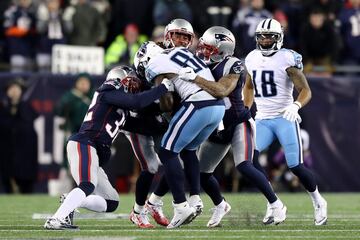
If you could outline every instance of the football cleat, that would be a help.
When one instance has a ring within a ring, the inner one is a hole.
[[[277,225],[285,221],[286,217],[287,207],[279,200],[277,200],[281,203],[276,206],[272,206],[272,205],[268,203],[267,206],[267,210],[264,218],[263,219],[263,224],[268,225],[273,224]]]
[[[67,224],[72,225],[74,225],[74,214],[75,210],[76,212],[80,212],[76,209],[74,210],[73,211],[69,213],[69,215],[64,218],[64,220]],[[60,202],[61,204],[65,201],[67,194],[62,194],[60,197]]]
[[[287,208],[283,203],[282,206],[277,207],[273,207],[273,213],[272,213],[274,224],[277,225],[285,221],[286,218]]]
[[[213,208],[213,212],[212,216],[208,222],[207,225],[207,227],[211,228],[219,226],[222,219],[231,209],[231,207],[224,199],[221,203]]]
[[[268,201],[267,206],[266,213],[262,221],[264,223],[262,224],[268,225],[272,224],[274,221],[272,214],[272,209],[270,204]]]
[[[63,219],[55,218],[51,217],[53,218],[48,218],[44,225],[45,230],[46,229],[53,230],[74,230],[78,229],[78,226],[72,225],[73,224],[69,224]]]
[[[327,221],[327,203],[325,199],[322,199],[318,204],[314,206],[315,211],[314,214],[315,220],[314,218],[314,223],[316,226],[325,225],[326,225]]]
[[[193,195],[189,197],[189,201],[188,201],[190,206],[196,209],[196,216],[199,216],[203,211],[204,206],[202,201],[200,197],[198,196],[200,195]]]
[[[140,228],[154,228],[154,224],[153,226],[149,221],[147,214],[148,213],[146,209],[145,208],[142,212],[138,213],[137,213],[133,210],[130,215],[130,221],[132,222]]]
[[[185,202],[177,204],[173,203],[174,210],[174,214],[173,218],[167,227],[168,229],[180,227],[182,225],[190,223],[197,215],[196,214],[196,209],[190,206],[186,200]]]
[[[163,204],[162,201],[157,203],[158,204],[153,204],[148,201],[146,201],[145,207],[148,211],[152,217],[156,222],[157,223],[163,226],[167,226],[169,225],[169,221],[164,214],[162,208]]]

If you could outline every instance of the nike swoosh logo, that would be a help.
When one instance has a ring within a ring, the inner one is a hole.
[[[176,226],[180,221],[180,219],[178,220],[171,225]]]

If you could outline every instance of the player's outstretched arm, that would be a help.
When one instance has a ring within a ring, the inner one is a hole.
[[[195,73],[193,69],[190,67],[186,67],[179,70],[178,75],[181,80],[192,82],[196,83],[199,87],[211,94],[213,96],[217,98],[223,98],[229,95],[235,88],[240,77],[240,74],[228,74],[224,76],[216,82],[214,81],[210,81],[201,77]]]
[[[307,104],[310,100],[312,96],[311,90],[309,86],[306,78],[302,71],[299,69],[294,67],[290,67],[286,69],[286,70],[289,77],[293,82],[296,89],[298,93],[298,98],[297,96],[296,102],[300,103],[301,104],[300,108]]]
[[[245,85],[243,89],[244,101],[244,105],[248,107],[250,109],[253,103],[254,99],[254,89],[253,84],[251,78],[251,77],[247,72],[245,83]]]
[[[169,89],[166,84],[162,84],[155,88],[139,93],[134,94],[130,93],[127,93],[117,90],[110,91],[105,93],[101,96],[101,100],[111,104],[122,108],[134,110],[143,108],[149,105],[162,96],[167,93]]]
[[[229,74],[220,78],[218,82],[213,81],[209,81],[199,76],[195,77],[194,83],[195,83],[204,90],[211,94],[213,96],[217,98],[223,98],[229,95],[235,88],[240,77],[240,74]]]

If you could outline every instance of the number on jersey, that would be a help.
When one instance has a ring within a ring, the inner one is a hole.
[[[275,85],[274,78],[274,71],[270,70],[259,71],[262,72],[258,75],[257,73],[258,71],[254,70],[253,73],[253,82],[255,93],[255,97],[261,97],[261,96],[265,97],[269,97],[276,96],[277,94],[276,83]],[[261,82],[261,86],[257,86],[256,83],[256,78],[259,77],[260,77]],[[258,91],[261,90],[261,92]]]
[[[207,67],[205,63],[197,57],[193,55],[189,55],[186,53],[190,51],[183,49],[180,50],[182,51],[178,51],[169,59],[182,67],[189,67],[193,68],[194,72],[196,73],[202,70]]]

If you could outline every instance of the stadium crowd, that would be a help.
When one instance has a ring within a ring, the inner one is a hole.
[[[334,71],[333,64],[357,65],[360,61],[360,46],[359,16],[360,0],[308,0],[304,1],[294,0],[284,0],[280,1],[268,0],[234,0],[218,1],[172,0],[137,0],[133,1],[119,0],[2,0],[0,6],[1,11],[0,48],[1,69],[17,72],[22,71],[49,71],[51,63],[51,52],[53,44],[65,44],[87,46],[99,46],[104,48],[106,52],[104,61],[108,69],[115,64],[123,63],[132,64],[133,56],[140,44],[148,39],[158,39],[163,32],[164,27],[172,18],[182,18],[191,22],[197,35],[201,33],[210,26],[217,25],[226,27],[234,33],[237,41],[235,56],[243,59],[255,46],[254,35],[256,25],[263,19],[272,17],[282,24],[285,34],[284,47],[293,49],[301,53],[304,58],[304,72],[308,73],[318,69],[323,72],[330,73]]]

